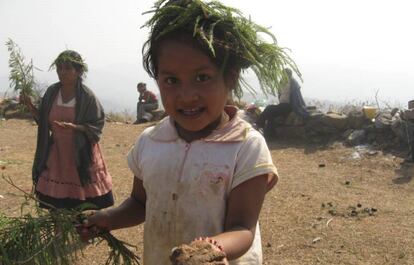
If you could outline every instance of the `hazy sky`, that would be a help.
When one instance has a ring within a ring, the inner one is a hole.
[[[325,99],[339,101],[374,101],[378,90],[378,99],[392,104],[398,102],[405,108],[408,100],[414,99],[414,38],[413,33],[414,17],[412,13],[414,5],[411,0],[291,0],[287,1],[271,0],[223,0],[224,3],[238,8],[256,22],[270,28],[277,38],[279,46],[291,48],[291,57],[295,60],[303,75],[302,92],[306,98]],[[150,15],[140,15],[152,7],[154,0],[64,0],[0,0],[0,96],[8,87],[8,53],[5,44],[8,38],[13,39],[21,48],[27,59],[33,59],[34,64],[45,71],[34,73],[38,81],[50,84],[57,80],[56,72],[48,72],[48,67],[58,54],[66,48],[78,51],[88,63],[90,71],[85,81],[98,95],[106,108],[119,110],[134,109],[137,97],[136,83],[140,81],[147,82],[150,90],[158,91],[155,82],[144,72],[141,61],[141,47],[147,36],[147,30],[140,28]]]

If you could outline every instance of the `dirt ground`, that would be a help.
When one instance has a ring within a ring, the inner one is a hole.
[[[382,264],[414,264],[414,175],[414,166],[391,154],[385,154],[380,151],[355,154],[356,150],[337,143],[327,146],[321,146],[295,141],[280,141],[269,142],[273,159],[280,173],[280,181],[273,190],[269,192],[262,210],[260,220],[263,246],[264,264],[293,264]],[[0,173],[11,177],[17,185],[29,192],[31,188],[31,168],[36,140],[36,126],[30,120],[14,120],[0,121]],[[115,198],[117,205],[130,194],[132,177],[126,162],[126,155],[136,138],[147,125],[134,125],[107,123],[101,144],[109,170],[113,177]],[[19,214],[21,200],[19,192],[0,179],[0,211],[8,215]],[[107,251],[106,245],[87,246],[80,264],[104,264]],[[116,236],[137,246],[137,253],[141,256],[143,243],[142,235],[143,229],[142,225],[137,227],[115,231]]]

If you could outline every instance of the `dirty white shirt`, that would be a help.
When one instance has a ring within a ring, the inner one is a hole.
[[[189,143],[179,138],[172,121],[167,117],[154,127],[147,128],[140,136],[128,155],[128,165],[136,177],[142,180],[146,193],[146,220],[144,226],[144,265],[151,265],[170,264],[169,257],[172,248],[181,244],[190,242],[197,237],[204,236],[213,236],[223,232],[225,220],[226,206],[226,201],[232,189],[250,178],[268,173],[274,173],[277,177],[277,172],[264,138],[246,122],[241,119],[234,113],[230,113],[231,120],[223,127],[215,131],[206,138]],[[262,254],[260,232],[257,225],[255,238],[251,248],[247,253],[238,259],[230,262],[231,265],[251,265],[262,264]]]

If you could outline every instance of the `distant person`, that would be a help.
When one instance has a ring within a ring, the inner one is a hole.
[[[41,202],[40,207],[52,209],[57,208],[74,208],[85,202],[91,203],[100,209],[114,205],[112,190],[112,179],[107,170],[99,144],[105,119],[105,115],[102,106],[92,91],[83,84],[82,77],[87,70],[87,66],[77,52],[69,50],[65,50],[56,58],[51,67],[55,67],[60,81],[48,87],[42,99],[38,110],[32,103],[30,98],[22,93],[21,100],[28,108],[38,123],[37,143],[32,174],[36,195]]]
[[[158,109],[158,100],[155,94],[150,91],[146,89],[146,84],[141,82],[137,84],[137,90],[140,94],[139,99],[137,105],[137,113],[136,120],[133,124],[137,124],[148,121],[148,119],[144,117],[147,113],[155,110]]]
[[[279,104],[275,105],[267,105],[260,115],[256,123],[258,129],[266,129],[267,126],[272,126],[272,121],[277,117],[282,117],[286,118],[292,111],[302,117],[308,117],[309,115],[303,98],[300,90],[300,86],[298,82],[292,77],[292,70],[288,68],[285,68],[284,71],[286,78],[281,85],[280,89],[278,90],[278,94]]]

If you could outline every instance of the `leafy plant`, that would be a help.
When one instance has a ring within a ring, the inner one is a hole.
[[[90,204],[85,204],[76,209],[58,209],[49,204],[50,210],[44,210],[36,205],[31,211],[25,210],[26,206],[31,206],[33,201],[40,202],[31,194],[27,193],[15,185],[10,178],[6,178],[2,176],[4,180],[19,190],[24,193],[24,201],[21,206],[21,215],[17,217],[8,217],[0,213],[0,265],[14,265],[18,264],[33,265],[70,265],[79,258],[79,254],[82,254],[82,248],[84,244],[81,240],[76,229],[76,225],[80,225],[85,217],[83,210],[92,208]],[[97,234],[98,242],[106,241],[111,250],[105,264],[124,265],[140,265],[139,258],[128,247],[132,246],[117,239],[108,231],[101,231]]]
[[[9,76],[10,86],[12,88],[17,92],[21,92],[29,96],[33,96],[34,92],[33,90],[35,85],[35,81],[33,73],[34,68],[32,59],[29,63],[25,63],[25,58],[22,53],[18,45],[10,38],[6,43],[6,45],[10,54],[9,62],[10,72]]]

